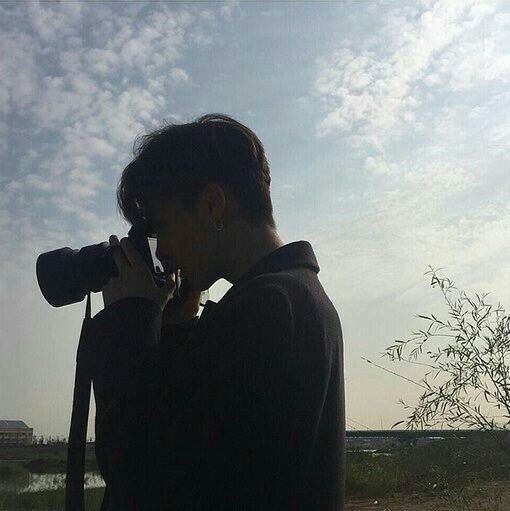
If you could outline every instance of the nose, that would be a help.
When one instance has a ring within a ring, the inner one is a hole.
[[[176,265],[175,261],[173,257],[165,254],[160,254],[162,253],[158,251],[157,250],[156,255],[160,262],[161,261],[163,268],[167,274],[168,273],[175,271],[176,267]]]

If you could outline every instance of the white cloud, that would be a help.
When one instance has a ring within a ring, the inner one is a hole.
[[[0,37],[3,50],[0,54],[0,91],[0,115],[6,115],[10,108],[25,108],[32,102],[37,90],[35,83],[37,78],[37,71],[35,59],[35,53],[33,49],[34,41],[29,35],[19,34],[10,31],[0,30]]]
[[[325,114],[316,131],[318,136],[341,136],[346,145],[362,157],[360,184],[355,193],[349,190],[320,206],[303,230],[313,232],[329,278],[336,283],[336,292],[353,302],[385,301],[389,303],[431,265],[441,266],[461,277],[465,285],[497,291],[502,300],[508,297],[508,280],[499,282],[494,277],[500,264],[505,265],[510,213],[507,195],[508,179],[505,169],[510,139],[510,127],[506,114],[510,105],[510,95],[506,92],[508,80],[509,17],[496,12],[500,3],[436,1],[405,7],[397,6],[381,17],[378,8],[373,11],[382,27],[370,42],[356,50],[353,44],[344,45],[329,56],[318,60],[319,71],[314,86],[314,95],[321,100]],[[347,287],[346,279],[334,276],[337,267],[342,267],[342,275],[354,276],[355,283]]]
[[[376,309],[381,319],[373,323],[379,339],[384,322],[393,323],[390,333],[402,324],[397,314],[423,300],[419,287],[428,263],[454,270],[462,285],[497,291],[503,300],[508,292],[507,249],[510,205],[507,195],[506,156],[509,142],[508,107],[508,15],[497,11],[498,2],[437,2],[425,0],[412,3],[374,2],[351,10],[354,34],[322,34],[320,44],[339,40],[336,50],[320,59],[315,93],[323,110],[317,133],[341,136],[352,156],[321,170],[325,179],[317,179],[316,167],[291,169],[293,179],[300,170],[313,174],[313,188],[283,177],[274,191],[295,208],[285,212],[285,220],[295,212],[288,233],[311,241],[322,269],[320,277],[332,299],[338,301],[351,354],[363,328],[369,329]],[[0,372],[19,386],[11,391],[28,397],[10,404],[13,411],[35,410],[38,399],[46,405],[62,391],[61,381],[68,381],[70,404],[75,351],[84,302],[67,310],[51,309],[41,296],[35,279],[34,264],[38,253],[66,246],[78,248],[108,239],[109,234],[125,235],[128,226],[114,212],[116,178],[130,157],[134,137],[168,119],[184,122],[189,114],[177,115],[171,109],[197,79],[188,61],[204,57],[216,41],[241,49],[240,40],[224,41],[224,26],[243,14],[239,1],[207,4],[151,2],[101,3],[41,3],[0,5],[0,35],[5,51],[0,56],[0,143],[5,142],[7,125],[16,127],[9,134],[9,149],[15,153],[12,169],[0,181],[0,256],[9,270],[0,276],[2,317],[8,343],[1,344],[0,363],[19,353],[17,372],[50,352],[52,373],[40,364],[30,383],[55,381],[55,388],[43,394],[22,388],[9,367],[0,366]],[[283,5],[256,10],[255,20],[284,13]],[[300,96],[292,100],[302,113],[314,99]],[[348,307],[361,309],[359,322],[346,314]],[[214,285],[220,298],[229,285],[222,281]],[[229,77],[227,69],[217,69],[213,80]],[[14,320],[22,309],[32,311],[21,323]],[[58,403],[62,423],[70,407]],[[253,107],[239,105],[248,116],[255,115]],[[376,24],[361,32],[370,15]],[[18,114],[28,127],[24,132],[18,126]],[[283,49],[292,61],[294,48]],[[15,346],[30,346],[22,354]],[[56,425],[49,420],[43,426],[49,429]],[[26,338],[41,342],[25,344]]]
[[[64,37],[69,36],[74,36],[82,21],[82,11],[85,4],[78,2],[59,2],[45,3],[41,4],[38,0],[25,3],[26,14],[28,15],[28,20],[35,32],[45,44],[60,40]]]
[[[5,187],[5,190],[9,192],[15,192],[19,191],[23,189],[23,186],[21,182],[16,180],[12,180],[14,181],[10,181]]]
[[[39,175],[34,174],[30,174],[25,177],[25,183],[29,186],[42,191],[56,191],[59,189],[56,187],[54,187],[54,184],[48,181]]]
[[[324,102],[325,116],[317,127],[318,137],[338,132],[354,135],[358,146],[364,142],[380,148],[382,143],[402,131],[398,126],[415,122],[415,111],[423,104],[425,91],[422,86],[449,88],[454,91],[483,86],[485,82],[508,75],[508,56],[499,50],[508,46],[508,18],[504,16],[494,20],[493,15],[500,2],[480,4],[474,0],[466,1],[447,0],[431,3],[429,9],[420,14],[416,7],[395,7],[382,20],[382,26],[372,42],[373,50],[363,49],[358,52],[350,48],[340,48],[328,57],[318,59],[319,73],[316,80],[314,94]]]
[[[215,25],[216,23],[216,14],[210,9],[205,9],[201,11],[200,11],[198,15],[200,19],[208,22]]]
[[[500,123],[487,128],[487,133],[484,138],[487,142],[488,145],[487,150],[491,152],[495,156],[503,156],[507,158],[510,147],[510,120],[506,119]]]
[[[2,209],[0,209],[0,227],[8,224],[11,220],[11,215],[10,211],[4,208]]]
[[[3,49],[0,53],[0,158],[5,159],[7,151],[7,135],[10,124],[9,119],[15,110],[20,114],[25,113],[26,108],[32,103],[37,91],[36,83],[37,77],[37,69],[34,50],[35,42],[30,35],[15,32],[8,24],[11,17],[0,5],[0,16],[4,16],[7,24],[0,23],[0,45]]]
[[[281,9],[277,8],[272,8],[270,9],[264,10],[260,12],[261,16],[268,18],[281,18],[283,13]]]
[[[170,77],[173,83],[177,85],[182,84],[187,84],[191,81],[188,75],[185,70],[181,68],[176,67],[171,69],[170,73]]]
[[[365,168],[369,171],[376,175],[395,176],[399,173],[399,169],[396,163],[386,162],[383,158],[367,157],[365,161]]]
[[[220,9],[220,13],[222,17],[226,19],[228,21],[232,21],[233,19],[233,15],[235,10],[240,9],[240,4],[239,0],[224,0],[223,4]]]
[[[38,288],[35,273],[35,261],[40,253],[66,246],[77,248],[107,240],[110,234],[125,235],[127,224],[115,214],[115,190],[117,174],[130,158],[135,137],[159,124],[162,118],[180,117],[167,110],[177,88],[189,86],[192,80],[184,58],[198,41],[215,41],[215,19],[222,6],[211,7],[208,13],[194,5],[154,3],[81,3],[64,2],[36,2],[0,5],[0,40],[3,50],[0,55],[0,155],[13,154],[8,176],[1,177],[0,208],[0,256],[7,271],[0,276],[2,321],[9,342],[2,345],[0,372],[15,383],[10,392],[27,397],[5,405],[4,413],[23,414],[41,432],[42,418],[33,413],[38,396],[33,390],[21,388],[26,380],[17,380],[1,360],[13,360],[12,346],[26,346],[30,338],[36,343],[30,349],[42,360],[50,343],[61,355],[64,341],[67,359],[52,356],[51,367],[58,360],[58,381],[68,381],[72,392],[72,364],[66,363],[75,358],[73,324],[78,325],[82,311],[52,310],[52,321],[48,320],[48,306]],[[45,433],[64,432],[68,408],[60,389],[47,393],[64,412],[44,423]],[[30,370],[32,388],[34,381],[51,381],[40,363],[39,373]],[[32,311],[20,330],[18,320],[20,310]],[[45,327],[60,317],[58,333]],[[25,356],[17,365],[27,369],[33,361]],[[104,204],[111,205],[113,216],[104,213]],[[234,4],[227,4],[234,16]]]

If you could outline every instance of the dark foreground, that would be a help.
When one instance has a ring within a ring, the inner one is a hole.
[[[366,510],[397,511],[510,511],[510,456],[487,437],[476,442],[459,440],[445,440],[418,447],[407,447],[388,451],[389,456],[376,456],[366,452],[347,452],[346,499],[345,511]],[[0,447],[0,483],[20,475],[22,471],[34,473],[65,473],[67,444],[53,444],[45,446]],[[66,488],[19,494],[0,490],[0,511],[37,510],[62,510]],[[85,489],[86,509],[91,511],[99,509],[105,488]],[[86,471],[97,471],[93,444],[87,444]]]

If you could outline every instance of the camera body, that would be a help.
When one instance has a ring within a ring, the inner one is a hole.
[[[112,248],[107,241],[98,244],[87,246],[80,249],[72,249],[67,247],[40,254],[37,260],[36,267],[37,280],[41,291],[48,303],[55,307],[59,307],[82,301],[89,292],[100,292],[110,279],[119,275],[118,270],[112,255]],[[148,226],[145,220],[140,220],[133,224],[128,233],[128,238],[138,251],[149,268],[157,286],[161,287],[165,284],[167,276],[174,272],[176,276],[176,287],[172,299],[177,302],[185,300],[189,291],[189,286],[186,280],[181,280],[179,269],[172,266],[165,268],[166,272],[158,271],[154,268],[151,251],[148,240],[149,232]]]

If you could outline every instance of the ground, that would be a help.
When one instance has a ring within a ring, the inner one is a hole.
[[[476,495],[471,502],[471,507],[463,507],[459,504],[451,501],[447,502],[439,497],[430,497],[420,496],[415,494],[393,498],[367,499],[346,499],[344,511],[465,511],[505,511],[510,510],[510,481],[501,481],[497,482],[488,482],[483,486],[489,495],[501,495],[501,500],[499,506],[495,504],[491,504],[491,499],[482,498],[482,504],[473,504]]]

